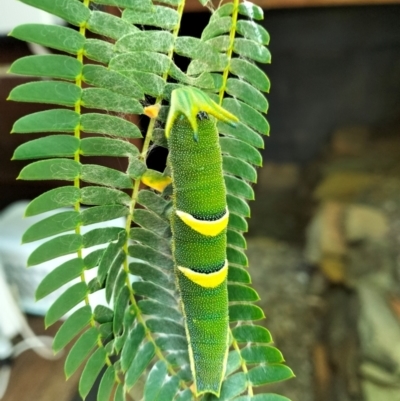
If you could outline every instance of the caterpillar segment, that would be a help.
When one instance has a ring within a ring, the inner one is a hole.
[[[171,169],[173,192],[173,210],[171,216],[171,223],[173,238],[173,252],[177,282],[180,294],[189,349],[189,354],[196,396],[209,392],[219,396],[222,382],[225,373],[229,344],[229,327],[227,281],[228,266],[226,252],[227,241],[226,236],[229,214],[226,203],[226,193],[222,169],[222,159],[215,119],[210,114],[226,122],[234,123],[237,119],[211,100],[202,92],[193,88],[181,88],[172,92],[172,99],[166,127],[169,149],[168,163]]]

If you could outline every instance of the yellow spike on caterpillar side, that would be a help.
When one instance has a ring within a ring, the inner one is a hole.
[[[210,236],[212,237],[218,235],[227,227],[229,219],[229,212],[227,209],[225,214],[219,219],[210,221],[208,220],[201,220],[194,218],[191,214],[183,212],[184,211],[177,210],[176,213],[184,223],[190,227],[194,230],[206,236]]]
[[[154,189],[159,192],[163,192],[163,191],[172,181],[171,177],[170,177],[159,172],[155,170],[149,169],[144,172],[141,178],[142,183],[153,189]]]
[[[193,282],[205,288],[214,288],[218,286],[226,279],[228,271],[228,262],[226,259],[224,266],[219,270],[215,272],[209,273],[199,273],[192,270],[184,267],[178,266],[179,271],[180,271],[189,279]]]

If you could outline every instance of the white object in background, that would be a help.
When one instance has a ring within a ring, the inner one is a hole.
[[[0,213],[0,256],[2,260],[7,281],[17,288],[19,303],[23,311],[38,315],[44,315],[55,300],[70,286],[78,282],[79,278],[68,283],[39,301],[35,302],[35,292],[42,279],[51,271],[63,263],[76,257],[76,254],[67,255],[27,268],[27,261],[29,256],[39,245],[48,241],[56,236],[37,241],[21,245],[21,239],[25,231],[33,224],[45,218],[64,210],[60,209],[27,218],[23,218],[28,201],[19,201],[10,205]],[[107,227],[125,227],[126,220],[122,218],[81,227],[82,234],[96,228]],[[103,289],[89,295],[90,303],[93,307],[100,304],[107,305]],[[108,244],[82,249],[83,257],[97,249],[104,248]],[[85,271],[86,281],[96,277],[97,268]],[[67,234],[72,232],[63,232],[57,236]],[[72,313],[79,305],[69,313]]]
[[[53,15],[41,10],[25,4],[16,0],[1,0],[0,25],[0,36],[6,36],[18,25],[30,23],[47,24],[55,24],[62,25],[66,23],[63,20]],[[30,49],[33,54],[48,54],[49,52],[46,48],[40,45],[31,43],[27,43]]]
[[[46,359],[55,359],[51,349],[52,338],[48,336],[36,336],[29,326],[24,316],[18,306],[14,298],[6,281],[2,266],[0,265],[0,356],[0,361],[14,358],[24,351],[32,348],[37,354]],[[11,367],[5,362],[0,368],[0,400],[3,398],[8,384],[11,372]],[[20,334],[24,339],[14,346],[12,339]]]
[[[5,36],[17,26],[23,24],[30,23],[53,24],[62,24],[63,22],[60,18],[41,10],[25,4],[16,0],[1,0],[0,25],[0,35]]]

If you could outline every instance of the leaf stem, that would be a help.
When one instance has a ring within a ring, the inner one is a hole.
[[[231,331],[231,333],[233,340],[232,344],[235,351],[236,350],[239,354],[240,360],[240,364],[243,371],[246,375],[247,376],[248,371],[247,366],[245,361],[242,357],[241,355],[239,346],[237,342],[234,338]],[[247,391],[249,396],[251,397],[254,395],[253,390],[252,384],[247,379]]]
[[[129,271],[128,260],[126,256],[123,266],[125,272],[127,273],[126,284],[130,292],[130,301],[136,313],[138,321],[143,325],[147,339],[154,345],[156,355],[158,358],[166,363],[169,374],[175,376],[177,373],[170,363],[166,359],[161,350],[156,343],[151,332],[148,328],[135,299],[135,294],[129,279]],[[128,234],[128,239],[123,248],[127,256],[128,254],[128,244],[130,228],[133,220],[138,195],[140,187],[140,179],[135,181],[131,198],[130,208],[130,212],[127,218],[126,225],[125,227]],[[145,162],[152,138],[157,116],[150,119],[142,149],[139,158],[141,161]],[[178,21],[172,32],[174,40],[178,37],[185,4],[185,0],[181,0],[178,6],[177,11],[179,15]],[[171,48],[167,55],[171,63],[174,53],[174,48]],[[160,104],[163,98],[160,96],[155,99],[155,104]],[[189,387],[185,383],[182,379],[180,382],[181,387],[185,389]],[[163,80],[167,82],[168,75],[168,71],[162,75]]]
[[[232,22],[229,36],[230,40],[229,46],[227,50],[228,63],[223,72],[221,88],[219,94],[219,104],[222,105],[223,100],[226,88],[227,81],[229,73],[230,63],[232,56],[236,31],[237,22],[238,18],[239,0],[234,0],[233,5]]]

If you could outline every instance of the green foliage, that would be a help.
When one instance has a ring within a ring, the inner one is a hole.
[[[292,377],[293,373],[283,363],[282,353],[272,346],[270,332],[252,322],[265,318],[262,311],[255,303],[260,298],[252,288],[247,266],[245,233],[250,210],[247,201],[255,198],[251,184],[257,181],[256,167],[262,164],[263,135],[269,135],[269,126],[263,114],[269,109],[263,92],[269,92],[270,80],[255,62],[270,63],[271,57],[267,47],[269,36],[266,30],[253,21],[263,19],[262,9],[251,3],[227,3],[215,10],[200,39],[178,36],[185,0],[162,0],[155,5],[149,0],[68,0],[21,0],[25,3],[57,15],[76,28],[35,24],[25,24],[14,29],[10,36],[42,45],[64,53],[23,57],[11,66],[10,73],[38,77],[35,81],[15,87],[8,96],[11,101],[45,103],[52,105],[50,109],[21,117],[14,125],[12,134],[48,133],[52,135],[28,141],[16,149],[13,158],[17,160],[35,160],[23,168],[18,178],[26,180],[62,180],[66,183],[39,196],[27,206],[26,217],[54,211],[26,231],[22,242],[45,240],[30,256],[28,265],[33,266],[68,254],[72,259],[57,266],[39,285],[35,296],[40,299],[68,284],[47,313],[45,321],[47,327],[69,313],[54,339],[53,350],[58,352],[75,339],[65,364],[65,373],[68,378],[83,364],[78,392],[85,398],[99,375],[101,376],[97,399],[123,401],[142,375],[146,375],[143,397],[145,401],[193,401],[194,397],[190,389],[192,381],[184,327],[176,287],[171,251],[169,214],[171,207],[169,187],[161,194],[140,188],[140,179],[147,170],[146,157],[151,142],[167,148],[163,127],[172,90],[184,84],[200,88],[241,120],[236,128],[222,123],[218,124],[230,215],[227,252],[229,263],[229,311],[232,339],[225,378],[219,400],[254,401],[289,401],[284,397],[274,394],[253,395],[253,388]],[[129,116],[144,113],[143,105],[150,100],[161,107],[160,114],[151,118],[142,149],[138,148],[129,140],[142,137],[141,130]],[[87,164],[85,156],[127,157],[128,171],[120,171],[98,164]],[[111,306],[90,306],[89,294],[102,290]],[[93,228],[92,224],[111,221],[122,216],[126,221],[125,228],[110,225]],[[188,71],[181,71],[174,62],[175,53],[189,59]],[[115,5],[123,11],[120,18],[101,11],[103,5]],[[96,279],[88,281],[87,270],[97,267]],[[207,394],[197,400],[216,401],[216,396]],[[99,34],[97,39],[87,38],[87,31]],[[81,182],[93,184],[82,188]]]

